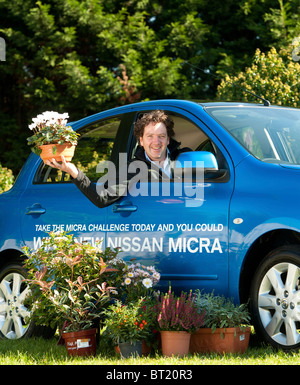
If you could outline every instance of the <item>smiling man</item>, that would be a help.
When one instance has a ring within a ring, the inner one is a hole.
[[[167,132],[165,124],[160,122],[161,123],[151,123],[144,128],[144,133],[140,140],[140,145],[145,148],[146,153],[151,160],[157,162],[159,164],[165,161],[166,157],[166,153],[167,147],[170,141]]]
[[[137,140],[138,144],[134,157],[129,163],[136,161],[144,161],[150,171],[156,173],[158,177],[163,179],[172,177],[172,169],[171,164],[178,156],[182,151],[189,151],[189,149],[179,150],[180,143],[172,138],[175,134],[173,128],[175,123],[164,111],[156,110],[145,114],[135,123],[134,134]],[[87,176],[73,164],[66,162],[64,158],[61,164],[57,162],[53,159],[52,161],[47,161],[47,164],[70,174],[75,184],[95,205],[101,208],[113,203],[130,190],[130,181],[137,174],[131,173],[125,173],[128,179],[124,180],[118,179],[117,183],[113,185],[103,184],[100,188],[91,182]]]
[[[173,129],[174,123],[170,117],[162,111],[158,110],[145,114],[135,123],[134,134],[139,144],[139,145],[135,153],[135,158],[146,162],[150,167],[154,164],[166,175],[171,178],[170,160],[175,160],[180,153],[178,149],[180,144],[173,139],[172,138],[175,134]]]

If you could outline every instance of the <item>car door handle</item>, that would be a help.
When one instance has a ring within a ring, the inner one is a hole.
[[[40,204],[35,204],[30,207],[28,207],[26,208],[25,213],[27,215],[40,215],[45,213],[46,211],[45,207],[44,209]]]
[[[135,212],[137,210],[137,206],[131,204],[133,203],[129,202],[125,202],[122,204],[115,204],[113,207],[113,212],[116,213],[121,212],[126,212],[130,213],[131,212]]]

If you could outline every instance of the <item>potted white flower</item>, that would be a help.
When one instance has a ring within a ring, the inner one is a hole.
[[[40,155],[44,162],[48,159],[54,158],[58,161],[61,161],[61,155],[63,155],[67,161],[71,161],[74,154],[75,148],[79,134],[74,131],[71,126],[67,126],[67,120],[69,117],[68,113],[61,114],[53,111],[47,111],[43,113],[36,116],[38,117],[32,119],[32,123],[29,125],[29,129],[35,133],[27,139],[28,145],[31,146],[32,151],[38,155]]]
[[[146,266],[139,263],[126,264],[124,261],[117,263],[118,268],[122,269],[122,273],[121,281],[115,279],[114,284],[117,288],[122,305],[127,309],[134,304],[141,301],[141,298],[143,298],[141,317],[144,316],[147,320],[147,328],[149,332],[142,338],[142,354],[148,354],[157,343],[157,333],[154,327],[154,314],[153,309],[149,311],[157,300],[153,298],[157,294],[154,287],[160,279],[160,273],[157,272],[154,266]],[[116,346],[116,351],[119,351],[120,346]],[[150,312],[153,318],[150,323]],[[150,331],[149,327],[151,324],[153,326]],[[111,261],[111,266],[115,266],[114,265]],[[110,310],[114,310],[113,306]],[[129,344],[133,343],[129,340]],[[123,340],[122,342],[127,342]]]
[[[123,269],[124,273],[123,277],[123,281],[121,284],[123,294],[125,297],[124,299],[126,303],[128,303],[141,297],[145,297],[150,296],[153,291],[153,287],[157,284],[160,279],[160,274],[155,270],[154,266],[146,266],[139,263],[135,263],[128,265],[124,265]]]

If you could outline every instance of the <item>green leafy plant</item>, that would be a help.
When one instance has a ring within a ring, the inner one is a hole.
[[[103,314],[105,318],[103,325],[110,338],[117,344],[123,342],[128,342],[135,343],[142,340],[147,341],[153,331],[153,327],[155,319],[151,302],[151,300],[142,297],[124,305],[121,301],[117,301],[106,309],[103,310]]]
[[[32,119],[33,123],[28,126],[34,133],[32,136],[27,138],[27,142],[29,146],[31,146],[32,151],[38,155],[40,155],[41,151],[40,146],[50,144],[67,144],[76,145],[78,138],[79,134],[74,131],[71,126],[67,126],[67,118],[69,117],[67,113],[60,114],[56,112],[52,111],[47,111],[43,113]],[[54,156],[57,150],[55,145],[52,149]]]
[[[218,328],[222,328],[243,327],[250,325],[250,314],[247,308],[247,304],[236,305],[233,301],[223,296],[214,295],[214,293],[204,293],[202,294],[200,290],[197,290],[195,294],[195,304],[198,308],[198,312],[202,313],[205,308],[205,317],[203,327],[211,328],[213,332]]]
[[[182,331],[193,332],[202,326],[204,322],[205,312],[204,308],[201,313],[198,312],[198,308],[195,303],[195,296],[190,292],[189,294],[182,292],[180,296],[175,296],[170,287],[168,292],[161,295],[158,299],[155,311],[157,315],[157,321],[159,329],[165,331]]]
[[[300,84],[300,64],[292,59],[291,45],[288,49],[282,49],[278,52],[274,47],[265,53],[257,49],[251,67],[246,68],[245,71],[241,72],[236,76],[232,76],[226,75],[218,87],[217,97],[221,99],[234,100],[257,101],[254,97],[243,89],[251,91],[264,98],[269,100],[273,104],[296,107],[300,106],[299,90]]]
[[[13,186],[14,182],[14,176],[11,170],[5,167],[3,167],[0,163],[0,194],[8,190]]]
[[[27,282],[31,290],[30,296],[26,300],[31,311],[31,319],[38,324],[54,326],[61,326],[67,321],[66,331],[75,331],[90,328],[96,319],[101,316],[101,312],[115,293],[115,288],[109,285],[106,281],[110,274],[117,273],[118,269],[109,266],[109,260],[116,258],[116,253],[107,250],[103,252],[98,248],[86,243],[79,243],[73,236],[65,232],[59,233],[50,232],[48,238],[43,239],[41,247],[35,251],[31,250],[27,247],[23,248],[25,253],[29,257],[25,263],[28,273]]]

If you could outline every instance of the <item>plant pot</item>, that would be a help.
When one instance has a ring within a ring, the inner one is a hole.
[[[124,343],[119,343],[119,349],[122,357],[125,358],[129,358],[133,356],[133,357],[142,356],[142,342],[130,343],[132,342],[122,342]]]
[[[189,353],[189,349],[191,334],[185,331],[162,331],[160,332],[161,336],[161,340],[162,350],[163,355],[168,356],[176,355],[181,356],[187,355]]]
[[[66,348],[69,355],[74,356],[88,356],[92,355],[95,356],[96,352],[96,335],[97,329],[95,328],[93,329],[84,330],[73,332],[62,332],[62,338],[64,339]]]
[[[141,352],[142,356],[147,356],[151,353],[152,347],[152,345],[151,344],[147,345],[149,344],[143,340],[141,343]],[[115,347],[115,351],[117,354],[121,354],[119,345],[116,345]]]
[[[61,155],[63,155],[64,156],[66,161],[69,162],[71,161],[74,155],[75,150],[76,146],[75,145],[67,144],[61,144],[63,145],[55,144],[51,144],[47,145],[43,145],[39,147],[42,151],[40,155],[41,159],[44,161],[53,159],[53,158],[58,162],[62,161]],[[54,155],[53,152],[53,147],[56,147],[56,152]]]
[[[248,349],[251,327],[243,328],[238,327],[236,328],[226,328],[224,332],[224,328],[217,328],[213,333],[211,328],[201,328],[191,335],[190,349],[191,353],[221,353],[219,354],[228,353],[243,353]]]

